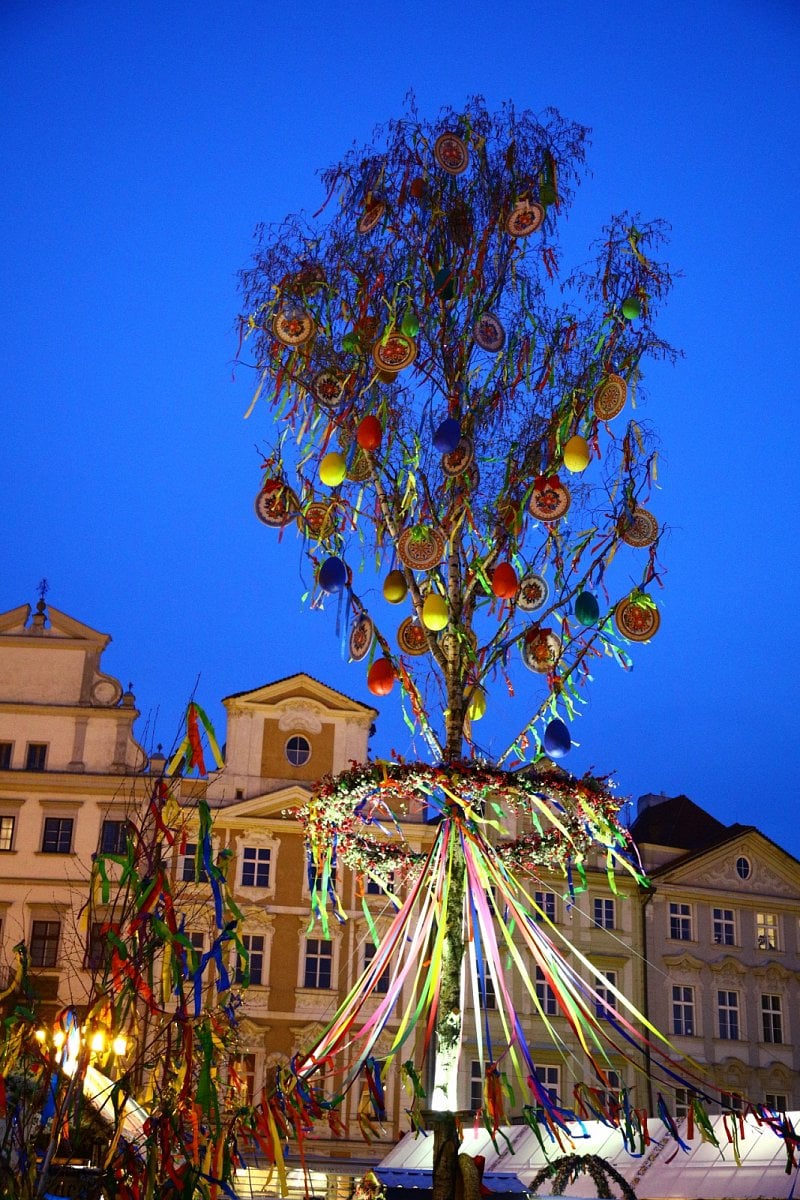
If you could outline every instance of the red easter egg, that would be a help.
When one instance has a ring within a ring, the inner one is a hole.
[[[383,434],[382,426],[378,418],[372,415],[368,415],[362,419],[357,428],[356,439],[360,448],[367,451],[375,451],[380,447]]]
[[[387,696],[391,691],[396,677],[394,668],[390,661],[383,657],[374,661],[369,670],[367,684],[370,691],[374,694],[380,696]]]
[[[492,589],[495,595],[502,599],[511,599],[516,595],[518,588],[518,579],[515,571],[510,563],[502,562],[495,567],[492,576]]]

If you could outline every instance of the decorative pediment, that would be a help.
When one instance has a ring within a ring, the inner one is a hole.
[[[684,954],[664,956],[662,962],[665,968],[674,972],[678,971],[699,972],[708,964],[690,953],[684,952]]]
[[[762,966],[750,969],[751,973],[756,977],[767,983],[784,984],[790,979],[794,979],[798,977],[798,972],[790,971],[781,963],[772,960]]]
[[[673,884],[753,896],[777,896],[800,900],[800,862],[772,842],[757,830],[749,829],[721,844],[679,861],[673,867],[666,866],[658,872],[660,880]],[[743,880],[737,870],[737,860],[746,858],[750,866],[750,875]]]
[[[245,800],[237,801],[215,810],[215,824],[222,826],[232,820],[247,819],[255,817],[273,817],[280,816],[284,810],[305,806],[309,799],[309,790],[294,784],[270,792],[266,792]]]
[[[32,637],[36,636],[37,640],[46,639],[68,639],[74,641],[88,642],[101,650],[105,648],[111,640],[111,636],[96,630],[89,626],[50,606],[45,609],[46,627],[35,635],[30,621],[31,609],[30,605],[26,604],[0,614],[0,636],[23,637]]]
[[[304,673],[294,675],[249,691],[234,694],[222,700],[229,712],[257,709],[263,712],[278,713],[288,702],[307,706],[328,714],[371,720],[377,715],[377,710],[350,697]]]
[[[741,961],[731,956],[727,955],[724,957],[708,964],[712,971],[721,975],[746,975],[748,972],[748,967],[744,965]]]

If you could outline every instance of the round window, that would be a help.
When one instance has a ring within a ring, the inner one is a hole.
[[[749,878],[751,873],[751,865],[749,861],[746,857],[742,856],[736,860],[736,867],[737,873],[742,880],[745,880]]]
[[[309,761],[311,754],[311,747],[309,741],[304,737],[300,735],[293,735],[286,743],[285,751],[287,759],[292,766],[301,766]]]

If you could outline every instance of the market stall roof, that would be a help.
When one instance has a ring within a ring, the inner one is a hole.
[[[546,1158],[534,1132],[526,1126],[504,1127],[494,1146],[486,1129],[466,1129],[461,1152],[486,1156],[486,1173],[518,1177],[527,1187],[542,1167],[563,1154],[597,1154],[611,1164],[633,1188],[640,1200],[789,1200],[797,1171],[786,1174],[787,1152],[782,1139],[752,1116],[744,1117],[741,1129],[737,1126],[740,1166],[737,1166],[729,1133],[732,1129],[731,1119],[721,1115],[709,1118],[720,1148],[701,1140],[696,1128],[691,1142],[687,1136],[686,1121],[679,1122],[679,1132],[690,1149],[682,1151],[659,1120],[648,1122],[650,1143],[641,1155],[628,1153],[621,1132],[597,1122],[575,1123],[571,1139],[563,1138],[563,1149],[554,1142],[549,1144]],[[407,1134],[384,1159],[377,1169],[431,1171],[433,1136]],[[574,1199],[585,1196],[593,1190],[589,1177],[580,1176],[564,1193]],[[793,1127],[800,1127],[800,1113],[789,1113]],[[545,1184],[538,1194],[544,1200]]]

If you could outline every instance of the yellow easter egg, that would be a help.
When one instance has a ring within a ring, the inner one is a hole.
[[[577,473],[581,472],[587,467],[590,460],[590,448],[587,440],[578,435],[574,435],[566,443],[563,450],[563,457],[564,465],[569,472]]]
[[[449,617],[446,600],[438,593],[434,592],[427,596],[423,604],[422,617],[423,624],[432,631],[440,631],[446,627]]]
[[[402,572],[398,570],[394,570],[389,573],[386,578],[383,585],[383,594],[385,599],[390,603],[396,604],[400,603],[405,599],[408,590],[405,578]]]

